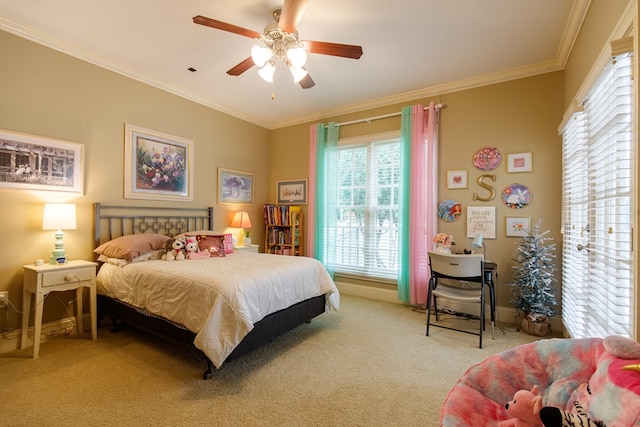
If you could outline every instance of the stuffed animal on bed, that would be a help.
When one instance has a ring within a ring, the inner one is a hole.
[[[162,260],[171,261],[177,260],[178,261],[186,259],[185,254],[186,251],[184,249],[186,242],[182,239],[171,238],[166,241],[165,248],[166,253],[161,258]]]
[[[512,400],[505,404],[506,413],[512,418],[500,422],[498,427],[537,427],[542,425],[539,416],[539,411],[543,406],[541,397],[538,386],[534,385],[530,391],[526,390],[520,390],[515,393]]]
[[[191,237],[187,237],[185,246],[184,248],[186,252],[186,259],[196,259],[209,258],[210,254],[208,250],[200,251],[198,243],[196,239]]]

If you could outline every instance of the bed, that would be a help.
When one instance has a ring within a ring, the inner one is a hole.
[[[167,237],[188,234],[213,234],[213,208],[168,208],[129,206],[113,206],[96,203],[94,207],[95,223],[94,247],[100,265],[97,278],[98,310],[101,319],[111,318],[115,331],[120,323],[125,323],[165,339],[194,346],[205,355],[207,366],[202,378],[211,379],[214,368],[245,354],[323,313],[338,309],[340,294],[323,265],[314,259],[306,257],[290,257],[241,251],[200,259],[189,259],[182,261],[167,261],[160,259]],[[113,250],[114,246],[121,250],[126,244],[127,256]]]

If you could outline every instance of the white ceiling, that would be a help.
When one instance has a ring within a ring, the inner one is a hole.
[[[305,90],[292,82],[288,69],[282,68],[277,71],[274,85],[275,99],[271,99],[272,86],[258,77],[255,66],[237,78],[227,75],[226,71],[247,57],[256,40],[196,24],[191,17],[202,15],[259,32],[273,20],[272,12],[282,6],[281,0],[0,0],[0,28],[243,119],[271,129],[372,107],[403,102],[469,87],[562,69],[589,4],[589,0],[329,0],[311,0],[297,28],[301,39],[361,45],[364,53],[359,60],[322,55],[309,55],[306,67],[317,85]]]

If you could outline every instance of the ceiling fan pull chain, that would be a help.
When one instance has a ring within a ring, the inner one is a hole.
[[[275,98],[275,78],[274,81],[271,82],[272,86],[272,93],[271,97],[273,101]]]

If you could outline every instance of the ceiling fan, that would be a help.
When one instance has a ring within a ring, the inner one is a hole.
[[[249,57],[239,63],[226,73],[235,77],[240,75],[255,65],[259,68],[258,74],[266,81],[272,82],[278,60],[284,63],[289,69],[295,81],[304,89],[312,88],[315,84],[304,66],[307,53],[322,54],[355,59],[359,59],[363,52],[361,46],[299,39],[297,27],[309,0],[284,0],[283,8],[272,12],[275,22],[266,26],[263,33],[257,32],[234,25],[199,15],[192,18],[194,23],[237,34],[247,37],[263,41],[265,47],[254,46]]]

